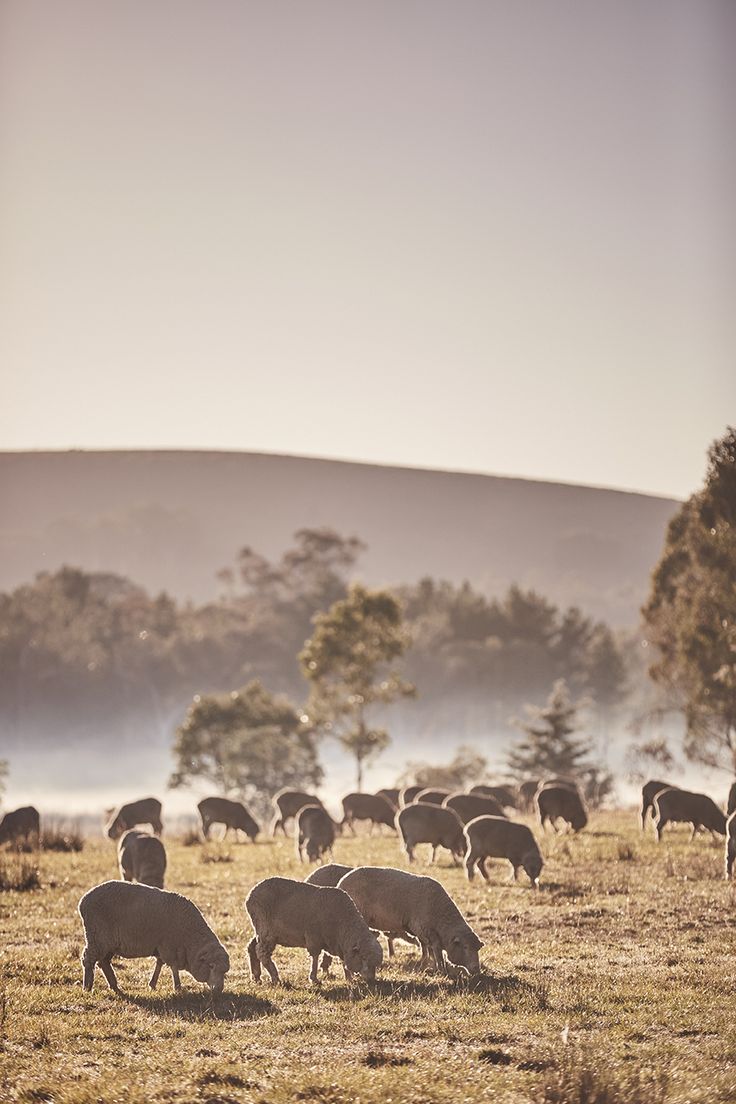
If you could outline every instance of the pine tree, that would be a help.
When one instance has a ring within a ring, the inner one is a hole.
[[[574,735],[578,728],[577,718],[581,703],[571,701],[565,679],[558,679],[554,684],[546,703],[543,707],[526,706],[528,719],[515,721],[525,735],[509,753],[508,765],[516,776],[546,777],[551,775],[575,777],[590,769],[589,757],[592,745],[587,738]]]

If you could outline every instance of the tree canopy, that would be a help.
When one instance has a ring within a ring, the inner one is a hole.
[[[219,793],[239,796],[263,812],[267,798],[283,786],[317,786],[322,778],[313,732],[305,717],[285,697],[272,695],[255,679],[241,690],[225,695],[197,695],[191,703],[184,722],[177,730],[173,751],[176,766],[169,784],[174,788],[205,780],[210,781]]]
[[[358,790],[362,790],[363,768],[389,744],[389,736],[383,729],[368,724],[368,714],[372,706],[389,704],[400,697],[413,695],[414,687],[402,678],[393,663],[401,657],[410,642],[404,627],[400,604],[392,593],[385,590],[369,590],[360,584],[352,584],[348,595],[314,618],[314,630],[299,656],[303,672],[310,684],[310,695],[307,709],[315,724],[338,739],[355,756]]]
[[[669,706],[681,712],[685,721],[684,750],[689,759],[736,772],[736,431],[730,426],[723,438],[715,441],[708,452],[708,467],[704,487],[686,501],[670,523],[662,555],[653,575],[649,598],[643,610],[649,644],[654,645],[655,658],[650,669],[651,676],[666,692]]]

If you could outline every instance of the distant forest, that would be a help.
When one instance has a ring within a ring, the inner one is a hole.
[[[11,740],[51,740],[73,730],[77,738],[112,738],[138,716],[168,735],[176,728],[194,694],[235,690],[257,677],[271,691],[286,694],[296,703],[306,700],[307,690],[296,657],[312,630],[312,617],[344,595],[364,546],[329,529],[301,529],[277,562],[245,547],[218,574],[220,593],[216,601],[202,605],[176,603],[166,592],[152,596],[130,579],[111,573],[88,573],[67,565],[0,596],[0,722]],[[417,686],[417,699],[392,706],[386,721],[390,729],[414,735],[446,735],[455,744],[513,731],[510,719],[521,714],[525,704],[544,702],[555,680],[564,677],[572,694],[589,699],[591,735],[604,738],[645,691],[646,678],[637,638],[611,629],[575,607],[560,609],[538,593],[515,586],[490,599],[471,587],[425,577],[416,584],[395,586],[412,642],[403,662],[403,675]]]

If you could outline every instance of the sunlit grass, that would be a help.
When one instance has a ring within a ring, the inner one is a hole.
[[[92,994],[81,989],[82,930],[75,906],[89,886],[117,875],[115,846],[102,839],[88,841],[81,852],[41,852],[31,857],[0,853],[1,862],[32,857],[41,888],[0,893],[0,1100],[68,1104],[163,1102],[378,1102],[542,1101],[551,1104],[682,1104],[736,1099],[736,1029],[733,1018],[736,891],[723,878],[723,850],[704,837],[689,845],[687,828],[668,832],[662,845],[638,831],[634,812],[593,816],[589,831],[576,836],[540,837],[546,861],[539,892],[508,882],[508,865],[494,864],[489,887],[477,879],[471,885],[446,856],[430,872],[441,879],[483,939],[483,977],[474,982],[418,972],[416,951],[400,942],[374,988],[345,982],[339,969],[317,989],[309,988],[307,952],[277,948],[275,958],[286,984],[276,988],[251,983],[244,949],[251,930],[242,902],[255,881],[271,874],[302,877],[313,868],[296,862],[293,840],[197,845],[168,839],[167,886],[194,899],[230,952],[232,965],[223,996],[214,999],[186,973],[182,995],[175,996],[166,970],[155,994],[147,988],[150,961],[121,961],[116,969],[124,995],[113,995],[98,972]],[[334,849],[337,862],[407,865],[394,836],[339,838]]]

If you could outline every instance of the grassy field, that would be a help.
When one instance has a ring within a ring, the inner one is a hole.
[[[237,1102],[387,1102],[540,1101],[549,1104],[645,1104],[736,1101],[735,951],[734,889],[724,881],[722,847],[701,836],[690,846],[686,828],[669,831],[660,847],[638,830],[633,811],[595,815],[582,835],[541,839],[546,862],[540,892],[508,883],[507,864],[495,864],[490,887],[477,878],[471,886],[446,857],[430,871],[445,884],[485,943],[481,956],[485,974],[474,983],[418,973],[414,950],[402,943],[374,989],[336,977],[310,989],[307,952],[276,949],[283,987],[251,984],[244,949],[251,930],[242,902],[253,883],[270,873],[303,878],[309,870],[295,862],[292,841],[186,846],[170,838],[168,887],[193,898],[230,952],[232,967],[223,997],[213,999],[187,974],[182,975],[184,991],[175,998],[166,969],[155,995],[147,987],[151,960],[115,964],[124,996],[112,994],[98,970],[93,993],[81,989],[82,928],[75,908],[83,891],[116,874],[114,846],[103,839],[90,841],[79,854],[44,853],[29,858],[39,866],[40,889],[0,892],[0,1100],[68,1104],[167,1102],[230,1104]],[[406,865],[394,837],[339,839],[334,859],[350,864]],[[3,855],[5,863],[30,859]]]

